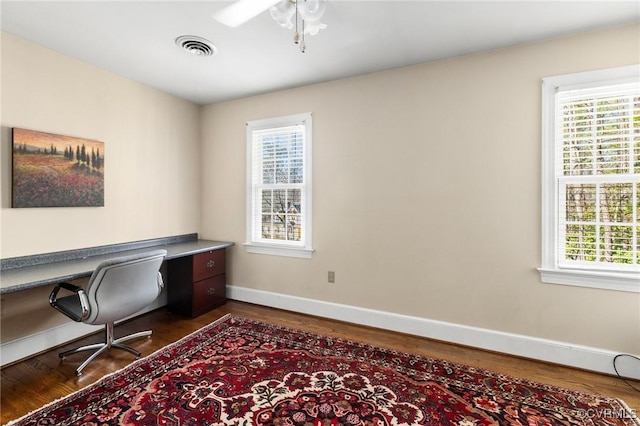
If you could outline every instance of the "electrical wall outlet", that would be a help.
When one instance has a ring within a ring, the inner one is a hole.
[[[328,282],[331,283],[335,283],[335,272],[333,271],[328,271]]]

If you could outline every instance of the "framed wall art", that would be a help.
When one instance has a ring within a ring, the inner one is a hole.
[[[12,208],[49,207],[91,207],[104,206],[104,142],[17,128],[12,128]]]

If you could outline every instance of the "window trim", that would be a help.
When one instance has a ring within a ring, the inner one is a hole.
[[[555,168],[556,157],[555,144],[555,94],[560,87],[566,90],[583,87],[594,86],[599,82],[603,82],[614,80],[625,80],[636,81],[640,80],[640,64],[621,67],[543,78],[542,83],[542,169],[542,265],[538,269],[542,283],[559,284],[640,293],[640,273],[629,271],[611,271],[574,267],[560,267],[557,261],[558,239],[558,220],[557,216],[558,202],[558,185],[556,185]]]
[[[246,153],[247,157],[246,184],[246,241],[243,245],[248,253],[272,255],[299,258],[311,258],[314,251],[312,244],[312,133],[312,112],[246,122]],[[253,223],[254,219],[252,174],[253,168],[253,131],[295,125],[304,124],[305,128],[304,153],[304,191],[305,195],[304,218],[304,244],[299,244],[258,241],[253,239]]]

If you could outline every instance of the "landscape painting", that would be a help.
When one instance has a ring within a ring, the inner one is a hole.
[[[12,207],[17,208],[44,207],[89,207],[104,206],[104,142],[16,128],[12,128],[13,154]]]

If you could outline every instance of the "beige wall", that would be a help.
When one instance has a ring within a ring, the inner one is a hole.
[[[311,111],[313,115],[313,192],[314,257],[310,260],[247,254],[240,243],[232,249],[229,282],[233,285],[549,339],[623,352],[640,353],[640,294],[542,284],[535,268],[540,266],[540,152],[541,79],[547,76],[640,63],[640,27],[626,27],[357,77],[203,107],[202,120],[203,151],[202,236],[240,242],[245,241],[245,121]],[[336,284],[327,284],[327,270],[336,271]]]
[[[0,151],[0,258],[196,232],[204,237],[238,242],[230,251],[229,284],[292,295],[632,353],[640,353],[640,294],[541,284],[535,268],[540,264],[540,85],[541,77],[639,63],[639,26],[623,28],[368,75],[204,107],[200,107],[2,33],[0,124],[3,130]],[[245,121],[308,111],[314,113],[314,257],[310,260],[246,254],[241,244],[245,237]],[[106,143],[105,207],[64,209],[10,209],[10,149],[6,130],[14,126],[100,140]],[[2,298],[2,341],[8,334],[26,334],[58,324],[60,319],[35,315],[46,310],[46,289]],[[328,269],[336,271],[336,284],[326,283]],[[84,232],[68,231],[81,224]]]
[[[0,228],[0,258],[4,258],[198,232],[200,214],[200,173],[199,166],[200,136],[199,132],[200,110],[199,106],[74,60],[2,32],[1,47],[0,125],[2,129],[0,153],[1,193]],[[11,158],[10,131],[11,126],[98,140],[105,143],[105,206],[97,208],[42,208],[10,209]],[[3,343],[69,321],[48,306],[48,296],[51,286],[38,289],[3,295],[0,308]]]
[[[199,106],[69,58],[2,32],[2,50],[0,122],[2,129],[1,168],[0,257],[3,258],[197,232],[199,224],[200,187],[199,154]],[[105,145],[105,206],[98,208],[44,208],[10,209],[11,156],[9,130],[12,126],[102,141]]]

